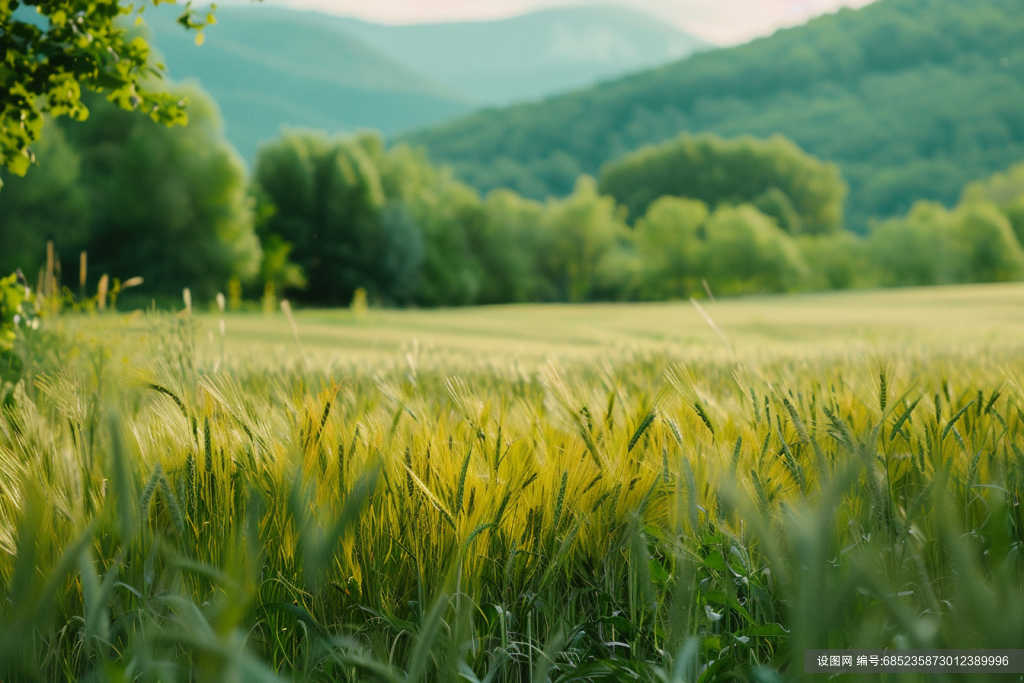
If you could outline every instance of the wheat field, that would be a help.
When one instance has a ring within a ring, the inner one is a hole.
[[[1024,647],[1020,493],[1024,472],[1024,286],[1001,285],[658,304],[519,306],[431,311],[298,311],[291,322],[284,314],[135,314],[52,317],[20,346],[24,378],[0,389],[0,663],[4,680],[217,681],[776,681],[801,679],[804,647]]]
[[[625,351],[644,350],[676,355],[689,353],[704,354],[724,348],[723,340],[688,301],[635,304],[530,304],[432,310],[371,310],[361,317],[346,310],[299,311],[296,315],[302,350],[312,359],[324,363],[390,359],[414,349],[436,350],[449,364],[464,356],[474,361],[515,360],[532,367],[549,358],[598,360]],[[768,349],[782,354],[865,351],[891,344],[925,344],[935,347],[964,344],[1011,345],[1024,334],[1024,285],[1016,283],[778,296],[749,297],[700,303],[726,337],[725,343],[744,354]],[[284,315],[227,315],[227,349],[235,358],[273,353],[287,359],[297,352],[292,332]],[[206,314],[198,340],[199,348],[219,352],[218,314]]]

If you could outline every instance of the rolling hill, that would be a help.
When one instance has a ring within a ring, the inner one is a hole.
[[[815,155],[838,163],[851,187],[846,224],[855,230],[865,230],[871,217],[904,213],[917,198],[928,198],[952,203],[965,183],[1024,158],[1024,10],[1020,0],[883,0],[859,10],[844,10],[742,46],[698,54],[673,64],[536,103],[489,110],[400,138],[427,147],[434,160],[449,163],[462,178],[484,190],[505,185],[533,197],[569,192],[578,173],[596,173],[604,162],[647,144],[663,141],[686,131],[708,131],[727,136],[784,134]]]
[[[464,115],[480,105],[520,101],[593,84],[598,81],[673,60],[708,45],[650,17],[623,9],[586,7],[543,11],[505,20],[398,26],[380,25],[335,16],[256,4],[221,7],[216,12],[218,23],[205,32],[205,44],[197,49],[192,36],[174,22],[180,7],[158,7],[145,14],[156,48],[164,57],[172,79],[197,79],[220,103],[229,138],[250,161],[260,141],[275,137],[282,124],[343,132],[369,127],[390,135]]]
[[[590,85],[631,72],[664,64],[712,46],[644,14],[616,7],[572,7],[540,11],[504,20],[394,26],[374,24],[351,19],[340,21],[348,32],[405,64],[415,64],[418,71],[479,103],[496,105],[535,99]]]
[[[164,56],[171,79],[197,79],[221,106],[227,135],[245,157],[252,160],[259,142],[276,137],[282,125],[300,126],[339,132],[371,127],[390,134],[450,118],[471,111],[473,105],[465,97],[433,81],[344,31],[336,21],[322,15],[264,6],[224,7],[217,9],[218,24],[205,32],[205,44],[197,49],[193,34],[185,32],[174,20],[180,8],[157,8],[145,13],[157,50]]]

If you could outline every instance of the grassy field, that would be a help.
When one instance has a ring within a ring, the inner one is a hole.
[[[690,302],[637,304],[536,304],[432,310],[372,310],[360,318],[347,311],[309,310],[296,313],[301,348],[311,360],[323,364],[392,359],[416,348],[446,360],[518,361],[531,367],[547,359],[593,359],[628,351],[701,354],[727,347]],[[745,298],[701,303],[725,335],[728,346],[742,356],[767,350],[787,354],[845,353],[911,344],[953,348],[968,344],[1008,346],[1024,338],[1024,284],[1002,284]],[[226,319],[226,350],[234,358],[274,354],[286,359],[296,354],[295,340],[285,315],[229,314]],[[200,351],[219,354],[218,314],[201,315]]]
[[[801,679],[804,647],[1024,647],[1024,519],[1018,502],[1024,475],[1024,336],[1024,285],[1002,285],[703,302],[639,305],[525,306],[433,311],[298,312],[295,334],[284,315],[227,314],[199,316],[144,314],[53,317],[18,347],[26,365],[22,382],[0,389],[0,665],[6,680],[315,681],[773,681]],[[1019,674],[901,675],[892,680],[1020,680]]]

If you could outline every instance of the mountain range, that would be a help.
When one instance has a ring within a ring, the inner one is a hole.
[[[206,29],[202,47],[175,20],[181,8],[162,6],[151,8],[145,15],[152,42],[174,80],[196,79],[220,104],[228,137],[248,160],[253,160],[259,143],[276,137],[282,125],[320,129],[333,133],[369,128],[391,135],[462,116],[481,106],[531,100],[664,63],[709,46],[699,40],[643,14],[617,8],[585,7],[549,10],[504,20],[401,26],[380,25],[318,13],[254,4],[217,8],[217,24]]]
[[[685,132],[713,132],[728,137],[750,134],[763,138],[781,132],[812,154],[838,163],[851,188],[846,225],[857,231],[867,230],[871,217],[901,214],[921,197],[953,204],[965,183],[1024,159],[1024,5],[1018,0],[882,0],[859,10],[846,9],[738,47],[701,53],[671,64],[539,102],[477,112],[458,120],[398,138],[427,148],[433,160],[451,165],[459,176],[482,190],[506,186],[532,197],[568,194],[580,173],[596,174],[603,163],[648,144],[664,141]]]
[[[503,20],[491,21],[389,26],[349,19],[340,21],[348,32],[405,64],[414,64],[420,72],[481,104],[501,105],[559,94],[627,73],[661,65],[711,47],[708,43],[641,13],[620,8],[597,6],[549,9]]]

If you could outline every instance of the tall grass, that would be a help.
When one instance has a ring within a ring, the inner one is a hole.
[[[483,363],[452,374],[446,359],[428,354],[342,368],[205,360],[197,355],[192,321],[150,314],[144,339],[112,333],[88,339],[57,327],[23,348],[27,376],[0,389],[0,665],[6,680],[387,681],[777,680],[801,677],[803,647],[1024,647],[1020,493],[1024,470],[1024,411],[1018,381],[1024,353],[961,349],[942,353],[905,344],[885,358],[711,355],[682,364],[672,355],[621,352],[604,363],[547,364],[535,373]]]

